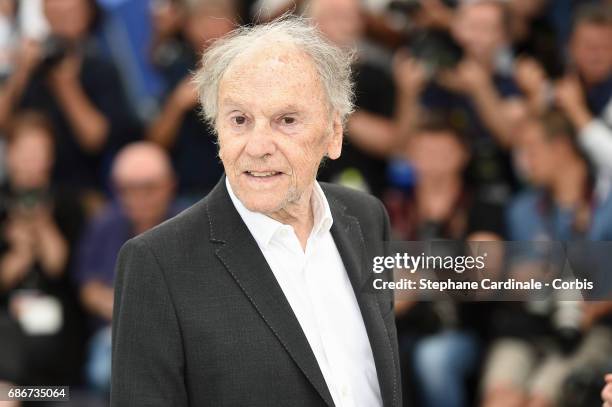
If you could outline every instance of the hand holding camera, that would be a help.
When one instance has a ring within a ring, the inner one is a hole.
[[[425,65],[420,61],[411,57],[407,52],[400,51],[395,56],[393,64],[393,71],[395,82],[402,94],[416,96],[420,95],[428,81],[428,74]]]
[[[13,286],[18,283],[30,272],[33,265],[38,262],[44,272],[51,276],[58,276],[63,270],[67,259],[68,249],[67,244],[55,222],[52,215],[52,205],[43,193],[32,192],[18,195],[8,207],[3,229],[3,237],[7,244],[9,249],[2,259],[3,272],[2,279],[3,286]]]

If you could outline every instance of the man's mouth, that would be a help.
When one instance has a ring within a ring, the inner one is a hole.
[[[267,178],[282,174],[281,172],[275,171],[245,171],[246,174],[253,177],[262,178]]]

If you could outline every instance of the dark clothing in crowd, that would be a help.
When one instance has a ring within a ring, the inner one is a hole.
[[[586,99],[587,105],[593,115],[597,116],[601,116],[612,97],[612,73],[606,80],[590,88],[586,89]]]
[[[216,184],[223,173],[223,168],[218,155],[218,147],[216,143],[216,136],[210,127],[203,121],[199,107],[195,107],[186,113],[178,131],[174,144],[170,149],[172,159],[179,181],[179,194],[200,198],[210,191]],[[158,60],[158,66],[168,86],[168,94],[173,91],[185,77],[196,69],[197,57],[191,48],[179,42],[175,42],[172,51],[167,50],[165,58]]]
[[[345,183],[344,176],[360,176],[363,180],[372,194],[381,198],[387,184],[387,164],[386,160],[371,155],[353,144],[348,134],[345,140],[340,158],[332,161],[327,161],[319,173],[319,180]],[[395,92],[393,81],[389,74],[374,65],[361,63],[354,66],[355,96],[356,109],[383,116],[390,119],[394,114]]]
[[[24,340],[22,331],[16,322],[13,320],[5,309],[0,309],[0,332],[3,332],[0,336],[0,381],[14,383],[18,383],[22,381],[24,377],[25,364],[25,353],[22,344]]]
[[[71,383],[79,383],[84,345],[83,315],[76,290],[71,281],[68,271],[71,263],[70,259],[61,277],[53,278],[44,273],[39,264],[35,264],[22,281],[15,287],[6,291],[0,290],[0,320],[10,315],[9,320],[1,323],[11,328],[6,335],[2,334],[2,342],[7,341],[3,349],[16,349],[11,358],[24,357],[25,361],[18,378],[26,385],[65,385]],[[61,307],[61,327],[55,333],[30,335],[20,330],[10,311],[12,302],[22,294],[38,297],[48,297],[58,301]],[[56,190],[43,192],[38,196],[51,207],[53,219],[71,249],[79,238],[83,217],[81,206],[71,193]],[[5,240],[4,229],[7,223],[8,212],[12,210],[12,206],[21,204],[26,198],[19,198],[17,194],[5,185],[1,190],[0,202],[5,206],[0,217],[0,259],[10,250],[9,243]],[[4,358],[0,358],[0,375],[4,367]]]
[[[488,336],[487,324],[490,307],[484,303],[456,301],[449,297],[448,300],[417,300],[409,309],[398,316],[396,320],[402,360],[403,390],[406,397],[412,399],[414,405],[440,405],[435,399],[436,380],[441,380],[449,389],[450,395],[459,406],[468,396],[461,391],[466,382],[476,371],[481,356],[480,351]],[[503,234],[503,226],[499,220],[502,214],[498,206],[482,201],[477,193],[464,187],[453,202],[451,211],[444,219],[434,220],[426,219],[419,213],[415,192],[392,188],[385,192],[384,201],[391,220],[393,239],[399,241],[444,242],[439,248],[451,255],[460,255],[464,250],[464,241],[471,232],[484,231]],[[445,376],[432,381],[433,372],[444,372]],[[434,249],[428,243],[424,243],[423,250]],[[431,356],[432,348],[437,354],[436,358]],[[439,276],[442,280],[448,276]]]
[[[53,123],[56,140],[56,162],[54,170],[54,180],[56,184],[81,189],[105,189],[110,166],[115,152],[124,145],[139,138],[141,129],[123,90],[120,78],[114,64],[98,56],[94,49],[88,47],[84,53],[79,79],[85,93],[92,103],[109,122],[109,128],[106,141],[101,151],[96,153],[88,152],[82,148],[57,97],[49,87],[46,71],[39,69],[31,79],[19,104],[20,109],[34,109],[47,114]]]
[[[95,279],[111,287],[114,282],[114,270],[117,254],[122,245],[133,236],[130,223],[117,205],[110,205],[92,220],[84,232],[77,253],[74,278],[81,285]]]

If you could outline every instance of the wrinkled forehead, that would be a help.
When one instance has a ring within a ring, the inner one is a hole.
[[[270,44],[264,47],[256,47],[241,54],[231,63],[221,79],[219,89],[219,105],[221,109],[228,100],[237,101],[246,106],[256,106],[263,110],[279,108],[284,105],[299,106],[306,108],[327,108],[326,95],[319,73],[312,58],[306,53],[295,46],[278,42]]]

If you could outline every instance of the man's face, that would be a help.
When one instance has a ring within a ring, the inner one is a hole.
[[[570,46],[573,59],[579,72],[588,83],[598,83],[608,78],[612,71],[612,44],[610,39],[612,38],[612,26],[590,24],[584,23],[577,26],[572,37]]]
[[[463,48],[468,56],[484,63],[490,63],[495,56],[497,51],[503,44],[505,39],[503,21],[503,13],[501,8],[493,4],[486,3],[480,4],[477,3],[461,6],[458,11],[453,26],[453,33],[456,40]]]
[[[50,26],[51,30],[54,34],[69,40],[78,40],[87,34],[88,29],[92,16],[92,10],[89,1],[81,0],[44,0],[44,12]]]
[[[321,161],[325,154],[334,160],[340,156],[342,137],[342,126],[339,116],[330,114],[325,91],[313,62],[309,57],[290,45],[278,44],[272,47],[243,55],[234,61],[221,80],[218,97],[218,113],[216,125],[219,137],[220,153],[227,177],[236,195],[249,210],[271,215],[282,210],[293,204],[301,205],[308,198]]]
[[[174,181],[167,167],[154,155],[148,155],[142,153],[137,155],[133,154],[129,159],[125,159],[118,168],[114,170],[113,181],[123,210],[132,223],[139,226],[146,225],[154,225],[164,220],[174,195]]]
[[[467,162],[468,155],[464,148],[452,134],[443,133],[433,134],[425,131],[424,133],[416,134],[409,146],[409,157],[415,168],[420,178],[436,179],[454,177],[461,174]],[[437,159],[432,159],[432,157],[437,157]]]
[[[19,134],[15,135],[16,139],[9,145],[7,153],[7,164],[9,176],[14,187],[27,189],[44,187],[49,180],[54,160],[54,152],[53,143],[51,137],[45,130],[31,127],[25,127],[20,130],[18,130]]]

